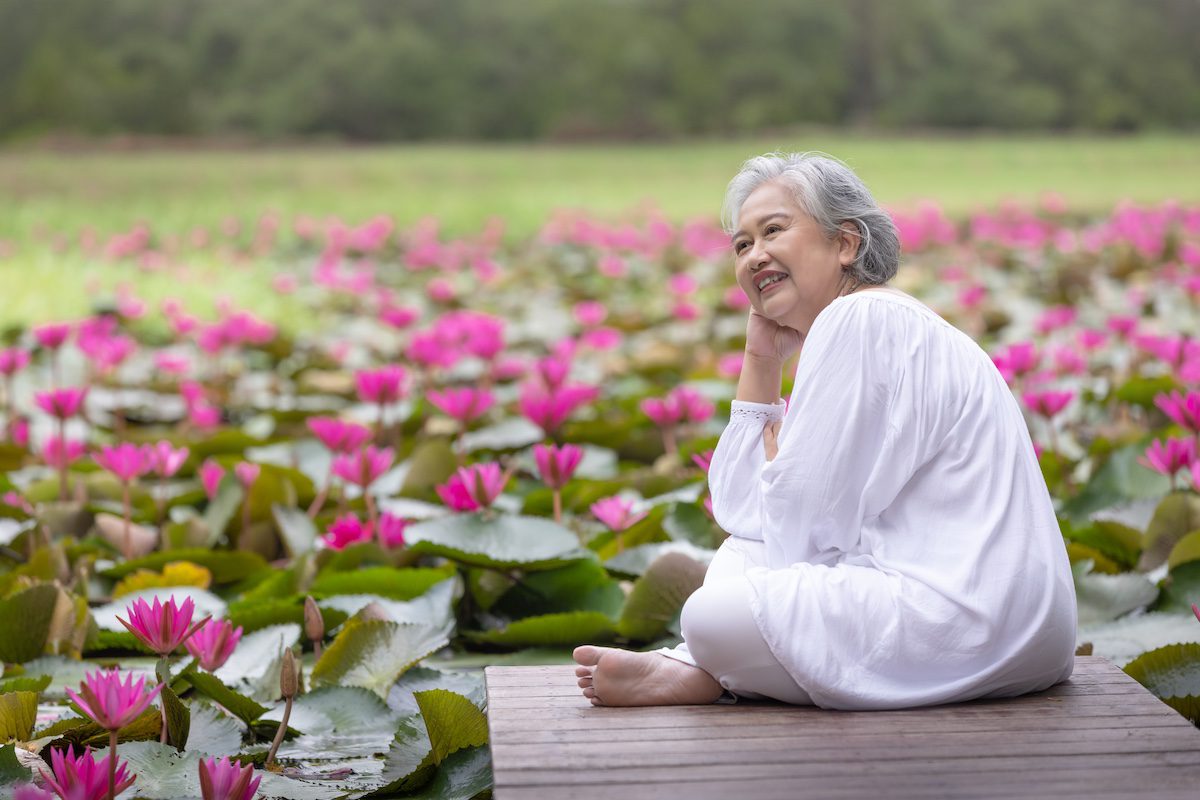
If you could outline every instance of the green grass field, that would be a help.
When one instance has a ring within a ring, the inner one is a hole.
[[[405,226],[424,216],[437,216],[448,233],[473,232],[492,216],[504,218],[510,238],[518,239],[536,230],[556,207],[583,208],[609,218],[651,203],[674,219],[717,215],[725,185],[745,157],[772,150],[823,150],[849,162],[887,206],[902,209],[930,199],[956,217],[1009,200],[1032,206],[1045,191],[1061,194],[1071,208],[1090,213],[1107,211],[1120,200],[1200,202],[1200,136],[1167,135],[1121,138],[1075,137],[966,137],[884,138],[826,131],[733,141],[594,146],[497,145],[435,145],[344,148],[98,152],[0,151],[0,240],[15,246],[15,253],[0,260],[0,280],[6,288],[0,324],[77,315],[87,309],[86,277],[105,278],[76,256],[55,254],[39,230],[73,237],[88,226],[106,235],[146,220],[157,233],[182,232],[233,216],[250,221],[269,209],[284,214],[336,215],[353,224],[384,212]],[[273,307],[253,273],[216,263],[196,265],[196,285],[182,288],[162,275],[137,279],[149,298],[185,290],[204,298],[223,292],[267,305],[263,313],[287,315],[287,306]]]

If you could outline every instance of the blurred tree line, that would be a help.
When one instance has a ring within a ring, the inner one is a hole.
[[[805,123],[901,128],[1122,130],[1195,127],[1200,117],[1200,0],[528,0],[0,0],[0,137],[13,138],[54,132],[276,138],[323,136],[355,140],[624,138],[743,133]]]

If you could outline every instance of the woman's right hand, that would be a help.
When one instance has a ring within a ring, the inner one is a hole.
[[[801,350],[804,338],[803,334],[796,329],[781,325],[766,317],[754,309],[750,309],[746,337],[746,355],[755,358],[771,360],[777,360],[782,363]]]

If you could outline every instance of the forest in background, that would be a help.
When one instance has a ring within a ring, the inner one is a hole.
[[[0,138],[19,141],[51,135],[208,137],[267,141],[321,139],[354,141],[658,139],[741,135],[804,125],[845,125],[884,132],[923,129],[1034,131],[1194,130],[1200,121],[1200,6],[1195,0],[846,0],[383,0],[54,0],[0,0]]]

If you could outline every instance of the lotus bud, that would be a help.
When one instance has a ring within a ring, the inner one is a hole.
[[[281,696],[289,700],[295,696],[297,692],[297,668],[294,653],[290,647],[284,650],[281,671],[280,680]]]
[[[305,635],[312,641],[316,657],[320,659],[322,643],[325,631],[324,620],[314,598],[310,595],[305,597],[304,609]]]
[[[383,621],[388,622],[392,621],[391,617],[383,607],[375,602],[370,602],[359,611],[357,616],[359,620],[364,622],[377,621]]]

